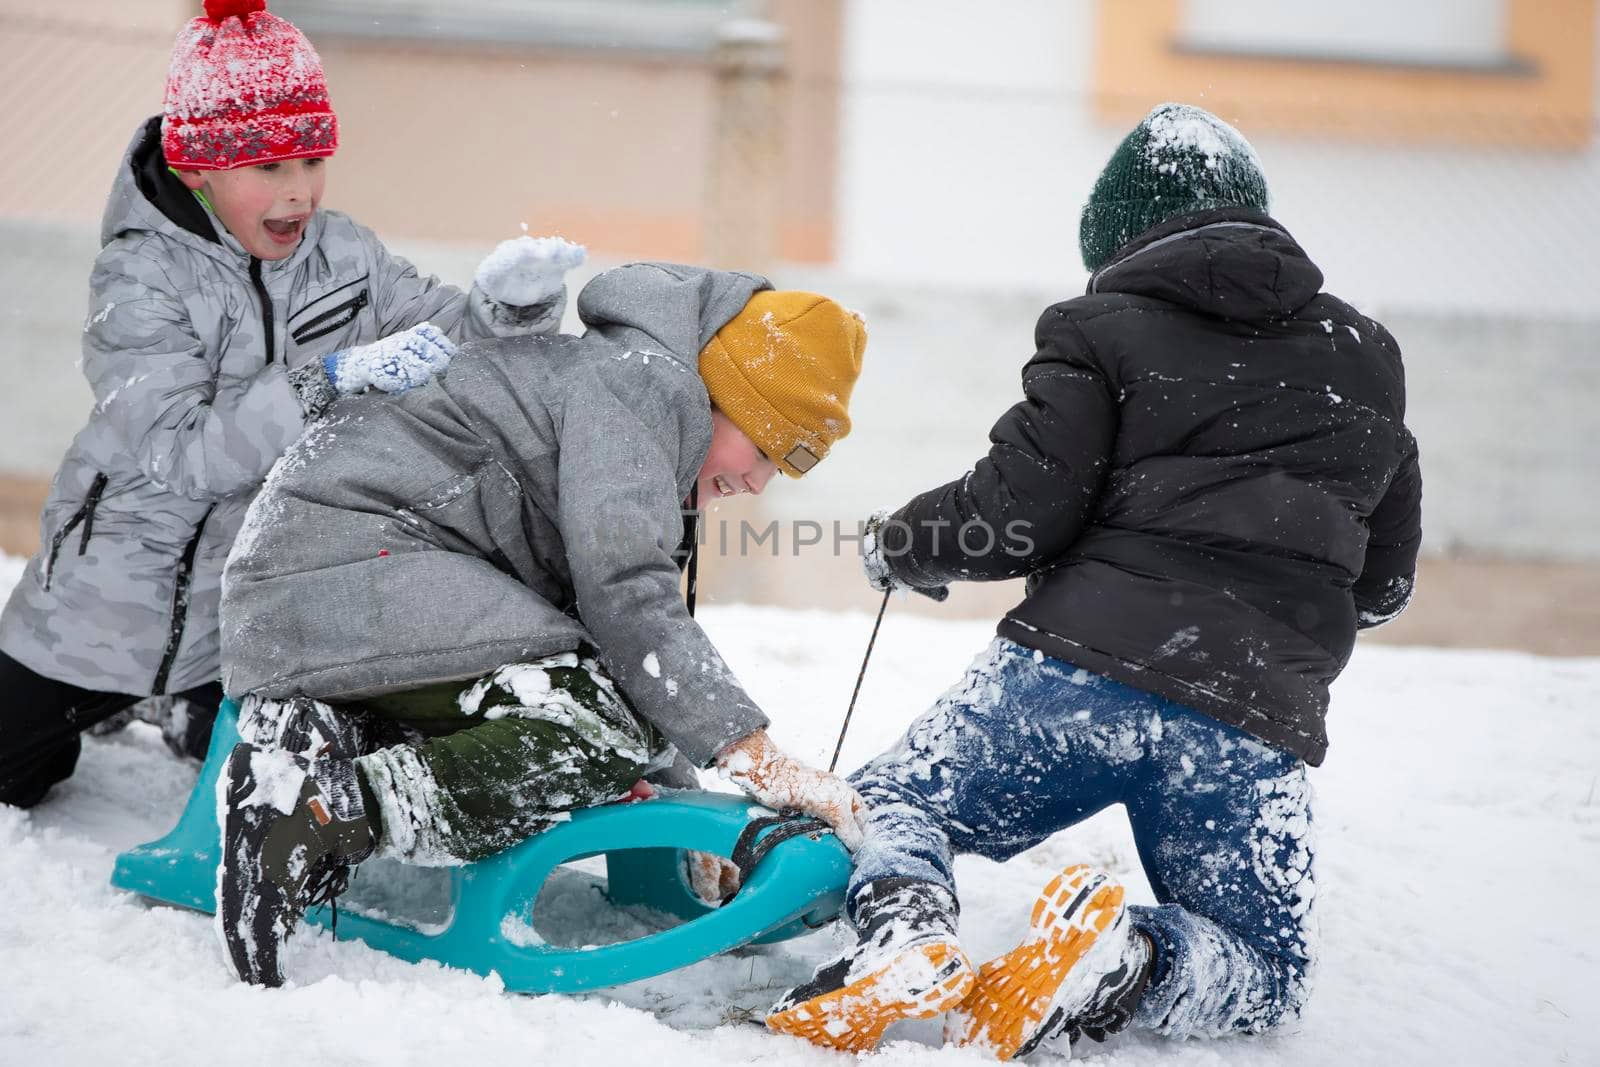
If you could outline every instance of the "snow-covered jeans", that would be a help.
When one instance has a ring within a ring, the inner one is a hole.
[[[856,854],[848,901],[875,879],[912,876],[954,889],[952,856],[973,853],[1001,862],[1115,803],[1125,804],[1142,864],[1160,906],[1130,908],[1131,924],[1156,947],[1152,977],[1132,1025],[1180,1037],[1262,1032],[1296,1017],[1307,996],[1314,936],[1310,790],[1303,762],[1205,714],[998,638],[973,664],[964,678],[913,724],[899,743],[851,777],[871,809],[865,843]]]

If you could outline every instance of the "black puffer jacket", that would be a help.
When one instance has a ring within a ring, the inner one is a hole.
[[[1277,222],[1254,211],[1229,207],[1172,220],[1137,239],[1091,279],[1088,295],[1048,308],[1036,326],[1037,353],[1022,370],[1025,397],[993,426],[991,451],[963,478],[920,495],[896,513],[883,539],[895,575],[916,586],[1029,575],[1028,597],[999,624],[1002,637],[1196,708],[1318,765],[1325,754],[1328,686],[1348,661],[1357,629],[1395,617],[1410,598],[1420,534],[1420,479],[1416,442],[1404,425],[1403,371],[1398,346],[1382,326],[1320,290],[1322,274]]]

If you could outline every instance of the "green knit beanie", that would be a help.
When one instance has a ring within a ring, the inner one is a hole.
[[[1166,102],[1154,108],[1118,146],[1098,178],[1082,211],[1080,241],[1084,265],[1092,272],[1104,265],[1119,249],[1141,233],[1169,219],[1209,208],[1233,205],[1267,211],[1268,194],[1259,159],[1247,140],[1233,127],[1201,108]]]

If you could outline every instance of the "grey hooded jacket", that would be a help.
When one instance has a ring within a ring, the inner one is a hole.
[[[217,613],[222,565],[254,492],[273,463],[300,434],[308,418],[288,373],[326,356],[429,320],[457,340],[497,333],[495,304],[418,274],[406,260],[390,255],[373,233],[334,210],[317,210],[293,256],[273,263],[252,258],[203,205],[166,172],[160,154],[158,118],[140,128],[121,164],[102,223],[102,250],[93,268],[81,360],[96,401],[54,479],[42,516],[41,544],[0,617],[0,650],[42,675],[92,690],[140,695],[182,691],[217,679],[219,668]]]
[[[486,674],[493,668],[591,644],[634,708],[699,767],[726,745],[767,723],[684,605],[675,553],[685,532],[682,509],[711,442],[710,402],[698,370],[698,353],[766,281],[756,276],[661,264],[633,264],[597,276],[578,296],[586,333],[464,345],[443,377],[390,402],[367,396],[342,400],[286,454],[253,506],[225,571],[222,630],[224,686],[230,693],[353,699]]]

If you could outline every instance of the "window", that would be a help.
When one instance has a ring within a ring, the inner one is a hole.
[[[1093,102],[1098,117],[1120,127],[1164,99],[1196,102],[1251,130],[1377,141],[1571,149],[1587,149],[1595,135],[1595,39],[1597,0],[1340,0],[1333,4],[1292,0],[1098,0]]]
[[[1338,4],[1310,3],[1305,0],[1184,0],[1177,46],[1189,52],[1428,67],[1509,70],[1527,66],[1507,53],[1507,14],[1505,0],[1339,0]]]

